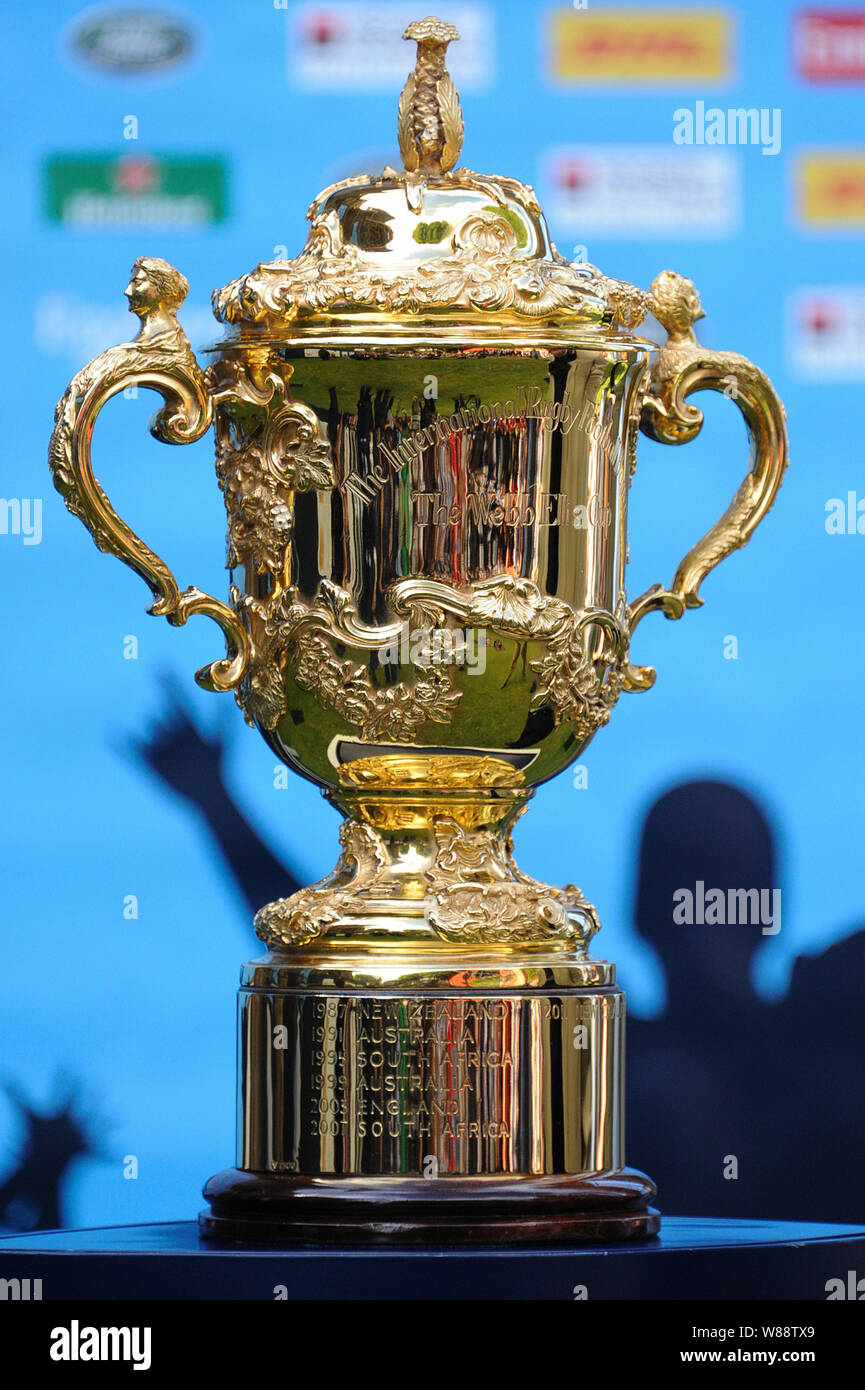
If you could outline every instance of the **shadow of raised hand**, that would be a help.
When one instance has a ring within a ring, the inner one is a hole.
[[[174,677],[167,674],[160,677],[165,696],[163,711],[144,736],[127,736],[120,749],[138,765],[147,767],[171,792],[195,808],[204,821],[212,839],[252,912],[274,898],[288,896],[302,886],[294,870],[280,862],[238,807],[225,781],[224,766],[227,744],[221,733],[205,733],[195,720]]]

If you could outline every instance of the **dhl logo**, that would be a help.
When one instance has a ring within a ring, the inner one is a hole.
[[[816,227],[833,228],[860,227],[865,225],[865,149],[826,152],[810,151],[799,154],[796,173],[798,218],[802,223]]]
[[[622,82],[650,83],[719,81],[730,77],[732,68],[733,24],[730,12],[721,8],[667,9],[647,10],[620,6],[600,13],[583,10],[554,10],[551,19],[550,72],[556,79],[598,84]]]

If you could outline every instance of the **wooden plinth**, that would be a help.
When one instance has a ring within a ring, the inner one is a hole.
[[[630,1168],[595,1177],[551,1176],[521,1176],[420,1178],[380,1177],[321,1178],[260,1173],[229,1169],[208,1180],[203,1192],[211,1207],[199,1215],[199,1232],[210,1240],[241,1243],[363,1245],[543,1244],[551,1242],[624,1241],[652,1237],[660,1227],[660,1214],[649,1205],[657,1190],[648,1176]]]

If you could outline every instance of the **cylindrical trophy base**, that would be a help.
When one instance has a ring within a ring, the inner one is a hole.
[[[624,1166],[624,1000],[606,963],[587,961],[553,975],[542,970],[455,971],[436,989],[400,980],[350,984],[320,971],[314,982],[274,958],[245,966],[239,1000],[239,1087],[237,1168],[215,1176],[204,1188],[212,1209],[200,1217],[201,1232],[211,1239],[343,1243],[525,1242],[629,1239],[654,1234],[660,1218],[648,1205],[656,1191],[649,1178]]]
[[[656,1234],[661,1216],[648,1205],[657,1190],[649,1178],[633,1169],[597,1176],[533,1176],[421,1179],[378,1176],[332,1179],[279,1176],[232,1169],[213,1177],[203,1191],[212,1208],[199,1216],[200,1233],[211,1240],[286,1244],[310,1242],[345,1245],[514,1244],[631,1240]]]

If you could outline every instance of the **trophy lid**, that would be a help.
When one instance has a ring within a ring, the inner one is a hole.
[[[305,248],[295,259],[266,262],[213,294],[214,316],[228,326],[230,340],[363,338],[369,342],[408,338],[532,338],[575,334],[574,329],[618,338],[641,322],[648,310],[648,295],[627,283],[610,279],[587,262],[568,262],[555,248],[532,187],[513,178],[479,174],[458,165],[465,128],[458,94],[445,65],[447,45],[460,36],[452,24],[430,17],[410,24],[402,37],[417,41],[417,64],[405,83],[398,106],[398,136],[404,169],[385,168],[380,176],[358,175],[329,186],[313,201],[306,215],[311,224]]]

